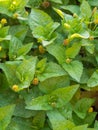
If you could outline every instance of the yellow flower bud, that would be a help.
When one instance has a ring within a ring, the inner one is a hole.
[[[38,85],[39,81],[38,78],[34,78],[32,84],[34,85]]]
[[[78,16],[75,12],[73,15],[74,18],[78,17]]]
[[[90,36],[89,39],[89,40],[93,41],[91,40],[94,40],[94,36]]]
[[[70,58],[67,58],[66,61],[67,65],[68,64],[72,61]]]
[[[66,29],[70,29],[71,26],[69,24],[65,23],[64,22],[64,26]]]
[[[17,85],[13,85],[12,88],[13,91],[18,92],[19,90],[19,86]]]
[[[98,24],[98,19],[95,19],[94,22],[94,24]]]
[[[90,113],[94,111],[93,108],[94,107],[90,107],[88,111]]]
[[[50,2],[46,1],[45,0],[42,4],[42,5],[44,8],[48,8],[50,6]]]
[[[4,17],[3,19],[2,17],[1,22],[2,25],[7,24],[7,21]]]
[[[56,102],[52,102],[51,105],[54,109],[56,106]]]
[[[38,43],[42,43],[43,40],[40,38],[38,38],[37,41]]]
[[[17,3],[15,0],[11,3],[14,5],[18,4]]]
[[[0,46],[0,51],[2,51],[2,46]]]
[[[63,43],[64,46],[65,44],[65,46],[69,44],[69,39],[65,39]]]
[[[39,51],[41,54],[45,53],[45,50],[43,46],[41,44],[39,47]]]
[[[29,14],[27,10],[25,13],[28,17],[28,13]]]
[[[13,18],[18,18],[19,14],[18,13],[14,13],[16,14],[13,14]]]

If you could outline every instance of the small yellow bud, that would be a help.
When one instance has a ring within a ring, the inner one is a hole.
[[[56,102],[52,102],[51,105],[54,109],[56,106]]]
[[[89,40],[93,41],[91,40],[94,40],[94,36],[90,36],[89,39]]]
[[[28,17],[28,13],[29,14],[27,10],[25,13]]]
[[[64,26],[66,29],[70,29],[71,26],[69,24],[65,23],[64,22]]]
[[[90,113],[94,111],[93,108],[94,107],[90,107],[88,111]]]
[[[38,43],[42,43],[42,39],[40,38],[38,38],[37,41]]]
[[[69,39],[65,39],[63,43],[64,46],[65,44],[65,46],[69,44]]]
[[[0,28],[2,28],[2,24],[0,22]]]
[[[34,85],[38,85],[39,81],[38,78],[34,78],[32,84]]]
[[[15,5],[18,3],[15,1],[13,1],[12,4]]]
[[[75,12],[73,15],[74,18],[78,17],[78,16]]]
[[[95,19],[94,22],[94,24],[98,24],[98,19]]]
[[[2,51],[2,46],[0,46],[0,51]]]
[[[19,86],[17,85],[13,85],[12,88],[13,91],[18,92],[19,90]]]
[[[13,14],[13,18],[18,18],[19,14],[18,13],[14,13],[16,14]]]
[[[66,61],[67,65],[68,64],[72,61],[70,58],[67,58]]]
[[[42,54],[46,53],[45,52],[45,50],[43,46],[41,44],[39,47],[39,52]]]
[[[3,19],[2,17],[1,22],[2,25],[7,24],[7,21],[4,17]]]
[[[42,5],[44,8],[48,8],[50,6],[50,2],[46,1],[45,0],[42,4]]]

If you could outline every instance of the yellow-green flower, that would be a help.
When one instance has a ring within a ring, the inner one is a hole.
[[[67,65],[68,64],[72,61],[70,58],[67,58],[66,61]]]
[[[15,84],[15,85],[12,86],[12,90],[16,92],[20,91],[19,90],[19,86]]]
[[[34,78],[32,84],[34,85],[38,85],[39,81],[38,78]]]
[[[88,111],[89,113],[93,112],[93,107],[90,107]]]
[[[19,15],[20,14],[16,13],[13,15],[13,18],[17,19]]]
[[[0,21],[2,25],[7,24],[7,20],[4,18],[2,18],[1,21]]]

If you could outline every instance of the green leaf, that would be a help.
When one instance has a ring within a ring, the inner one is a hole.
[[[53,129],[54,130],[70,130],[75,126],[73,122],[70,121],[65,119],[63,115],[62,115],[56,110],[54,111],[49,111],[48,110],[47,115],[52,125]]]
[[[19,61],[12,61],[14,62],[10,62],[2,63],[0,66],[0,67],[4,72],[6,76],[8,82],[11,88],[14,84],[19,84],[20,82],[16,75],[16,70],[17,66],[22,62]],[[14,77],[14,78],[13,79],[13,77]]]
[[[80,81],[81,84],[84,84],[85,83],[86,85],[89,78],[88,74],[88,70],[87,69],[83,69],[83,71]]]
[[[1,87],[0,93],[2,89],[4,90],[8,87],[8,83],[6,77],[3,73],[0,73],[0,87],[1,85],[0,89]]]
[[[19,38],[13,37],[12,37],[10,42],[9,49],[9,56],[10,60],[15,59],[17,56],[17,51],[20,50],[18,49],[22,47],[22,43],[21,40],[17,39]],[[12,48],[13,48],[13,49],[12,50]]]
[[[58,4],[62,4],[62,0],[55,0],[57,1],[53,0],[50,0],[50,1]]]
[[[71,58],[75,58],[75,56],[79,53],[81,46],[82,45],[78,43],[74,43],[72,46],[67,49],[66,48],[65,55],[66,53],[66,57]]]
[[[25,55],[30,51],[33,45],[33,43],[27,43],[29,44],[24,45],[20,48],[17,50],[17,57]]]
[[[37,38],[41,39],[43,41],[52,39],[51,38],[51,36],[54,31],[59,25],[60,24],[56,22],[54,23],[50,23],[45,26],[46,27],[41,26],[37,26],[33,31],[34,32],[32,32],[34,37]],[[47,29],[46,30],[46,28],[47,28]],[[54,32],[54,34],[55,34],[55,33]]]
[[[96,127],[96,130],[98,129],[98,121],[96,119],[94,126],[95,129]]]
[[[32,128],[32,120],[28,118],[27,119],[18,117],[13,117],[11,121],[6,130],[36,130]]]
[[[54,56],[60,64],[65,62],[65,50],[64,46],[63,46],[59,44],[52,44],[48,46],[47,45],[47,50],[50,54]]]
[[[69,78],[69,77],[65,75],[63,76],[53,77],[45,80],[43,81],[39,84],[39,88],[42,92],[47,93],[49,93],[58,88],[63,88],[61,87],[69,86],[69,81],[70,83]]]
[[[86,18],[90,18],[92,14],[92,12],[90,6],[86,0],[83,0],[83,1],[80,8],[81,12],[81,15]]]
[[[77,126],[71,129],[74,130],[89,130],[87,129],[88,125],[86,123],[85,125]]]
[[[26,81],[30,83],[33,79],[34,77],[36,66],[37,61],[37,57],[33,57],[31,58],[27,59],[29,60],[25,59],[27,60],[23,60],[23,62],[17,67],[16,72],[18,78],[22,83]]]
[[[98,74],[97,69],[91,76],[87,83],[88,87],[94,87],[98,85]]]
[[[33,127],[36,127],[34,128],[40,129],[44,127],[45,119],[45,112],[43,111],[38,111],[36,115],[34,117],[32,123],[33,123]]]
[[[0,12],[1,14],[5,14],[9,16],[13,16],[13,13],[21,11],[23,11],[23,10],[25,6],[28,1],[29,0],[23,0],[25,1],[19,0],[21,1],[15,0],[14,4],[12,0],[8,0],[6,1],[2,0],[4,1],[0,0]]]
[[[83,66],[81,62],[77,61],[73,61],[69,63],[63,63],[62,66],[66,71],[66,73],[67,71],[69,75],[74,79],[79,82],[83,71]]]
[[[88,2],[91,6],[95,6],[98,5],[98,1],[95,0],[91,1],[93,0],[88,0]]]
[[[70,101],[78,89],[79,87],[79,85],[74,85],[72,86],[61,88],[59,88],[55,90],[49,94],[42,96],[37,97],[37,98],[32,99],[32,101],[31,101],[27,104],[26,108],[32,110],[52,110],[54,108],[51,103],[54,103],[55,100],[56,106],[58,108],[63,107],[65,105]]]
[[[23,41],[27,33],[28,29],[28,27],[24,25],[13,25],[15,26],[11,26],[9,30],[9,34],[15,37],[16,37],[22,41]]]
[[[10,105],[8,106],[0,107],[0,128],[1,130],[5,130],[8,125],[9,124],[15,108],[15,105]]]
[[[66,73],[63,68],[59,65],[53,62],[48,62],[50,63],[47,63],[45,68],[43,72],[41,74],[37,74],[37,76],[40,81],[44,81],[44,80],[52,77],[56,77],[66,75]]]
[[[29,17],[29,24],[32,31],[37,27],[41,26],[44,27],[51,23],[53,23],[53,21],[50,16],[43,11],[38,9],[32,9]]]
[[[77,103],[75,104],[74,111],[77,115],[78,116],[82,119],[84,119],[86,116],[88,111],[91,106],[91,104],[92,106],[95,100],[90,98],[83,98],[78,101],[77,102]]]
[[[86,117],[83,119],[80,118],[73,112],[72,116],[73,114],[73,120],[76,125],[79,125],[88,124],[89,126],[92,125],[96,117],[97,113],[98,112],[87,113]]]
[[[30,27],[32,31],[34,37],[41,41],[41,43],[45,46],[49,45],[55,38],[56,37],[54,31],[60,24],[56,22],[53,22],[52,18],[46,13],[44,11],[36,9],[32,9],[31,14],[30,12],[29,23]],[[49,43],[44,43],[47,42]]]
[[[6,106],[10,104],[14,104],[18,97],[19,96],[15,93],[12,93],[14,92],[9,89],[8,89],[8,83],[6,87],[7,87],[7,88],[3,88],[6,86],[2,86],[2,89],[0,85],[0,107]],[[5,84],[4,83],[4,85],[5,85]]]
[[[95,49],[95,45],[94,44],[90,44],[87,46],[85,46],[86,50],[91,54],[94,54]]]
[[[61,6],[62,9],[67,10],[74,14],[74,13],[79,14],[80,14],[80,9],[78,5],[69,5],[65,6]]]
[[[87,128],[87,130],[96,130],[98,129],[92,128]]]
[[[5,74],[9,84],[12,89],[13,84],[14,85],[18,85],[19,89],[20,90],[24,88],[30,87],[29,86],[34,77],[36,65],[37,59],[36,57],[33,57],[27,60],[21,61],[23,62],[19,61],[7,62],[5,64],[1,64],[0,68],[4,71]]]
[[[1,38],[6,37],[7,34],[8,36],[9,26],[4,27],[0,28],[0,37],[3,37]]]
[[[0,1],[0,13],[6,14],[10,16],[10,15],[13,13],[9,11],[9,7],[11,4],[11,0],[6,0],[8,1]]]
[[[50,41],[46,40],[42,40],[42,45],[45,47],[51,44],[53,44],[57,37],[57,34],[56,33],[52,33],[54,34],[50,37],[52,38],[48,40]]]
[[[32,0],[34,1],[30,0],[29,1],[27,5],[27,6],[32,7],[39,7],[41,5],[42,1],[43,0]]]
[[[16,73],[16,71],[17,65],[13,65],[13,62],[11,66],[11,64],[3,65],[2,69],[4,72],[6,76],[7,80],[9,84],[9,87],[13,89],[15,91],[13,88],[14,85],[17,85],[18,87],[16,91],[19,91],[23,89],[24,88],[25,88],[29,87],[30,83],[30,81],[26,80],[23,82],[20,81]],[[14,78],[13,79],[13,77],[14,77]]]
[[[47,60],[47,58],[44,58],[40,60],[37,64],[36,69],[36,73],[39,74],[43,73],[45,69]]]
[[[18,99],[18,102],[16,104],[16,105],[13,115],[18,117],[29,118],[35,115],[35,113],[36,112],[32,111],[25,109],[25,105],[24,101],[20,99],[21,100]],[[17,99],[15,100],[14,101],[14,102],[17,101]],[[19,94],[19,96],[20,96],[20,95]],[[17,97],[18,98],[18,95]]]

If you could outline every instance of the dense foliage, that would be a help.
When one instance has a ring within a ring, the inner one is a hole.
[[[0,130],[97,130],[98,128],[97,114],[98,108],[98,10],[97,8],[98,4],[98,0],[30,0],[0,0]]]

